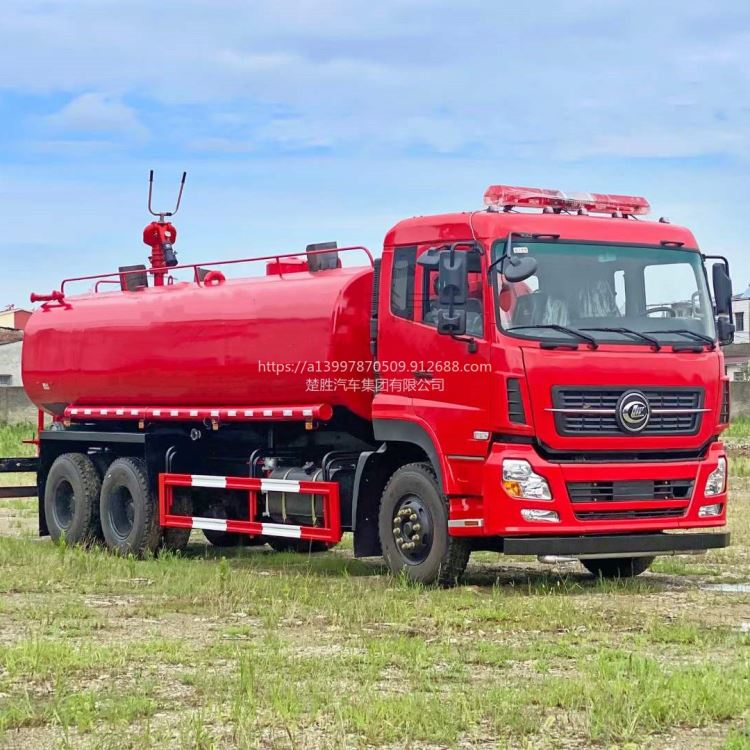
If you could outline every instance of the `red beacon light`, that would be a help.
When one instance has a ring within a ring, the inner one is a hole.
[[[651,207],[644,197],[610,194],[588,193],[565,193],[559,190],[501,185],[492,185],[484,193],[484,203],[488,208],[496,210],[508,210],[513,207],[550,209],[557,212],[564,210],[581,210],[592,213],[617,213],[627,216],[644,215],[649,213]]]

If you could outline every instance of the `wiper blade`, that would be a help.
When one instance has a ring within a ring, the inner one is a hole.
[[[531,325],[513,326],[505,330],[509,331],[531,329],[548,329],[558,331],[569,335],[589,344],[592,349],[598,349],[598,344],[595,338],[576,329],[556,324],[541,324],[537,325]]]
[[[662,346],[657,339],[644,333],[631,329],[623,327],[587,327],[580,330],[589,331],[611,332],[620,333],[624,335],[629,335],[642,340],[648,343],[657,351],[661,350]]]
[[[672,334],[674,333],[683,335],[696,341],[699,341],[709,346],[714,349],[716,345],[714,340],[710,337],[703,334],[700,334],[688,329],[667,329],[663,330],[654,330],[644,332],[651,334],[655,333]]]

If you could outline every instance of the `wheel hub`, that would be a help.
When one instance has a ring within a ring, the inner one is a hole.
[[[428,555],[431,548],[433,535],[433,527],[431,515],[419,497],[410,495],[403,498],[397,505],[394,512],[392,532],[396,546],[404,559],[411,563],[418,563],[423,561]]]
[[[62,480],[55,489],[54,498],[53,510],[57,524],[61,529],[66,530],[70,528],[74,514],[75,504],[75,493],[70,483]]]
[[[114,493],[110,505],[110,522],[116,536],[121,539],[126,539],[132,530],[135,519],[135,507],[132,495],[126,487],[119,487]]]

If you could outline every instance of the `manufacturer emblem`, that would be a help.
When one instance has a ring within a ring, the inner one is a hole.
[[[642,393],[638,391],[628,391],[621,396],[618,402],[616,410],[616,416],[618,424],[623,431],[630,433],[638,433],[645,429],[648,424],[651,414],[651,410],[647,397]]]

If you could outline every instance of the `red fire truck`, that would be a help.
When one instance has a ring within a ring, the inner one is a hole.
[[[577,558],[596,576],[631,576],[646,570],[656,555],[699,552],[729,544],[725,531],[681,532],[726,526],[727,458],[719,436],[729,421],[729,389],[719,345],[732,340],[731,285],[726,258],[702,254],[692,233],[665,220],[645,221],[649,203],[638,197],[494,186],[486,190],[484,210],[406,219],[387,232],[380,260],[364,248],[311,245],[302,253],[179,265],[173,248],[177,232],[165,212],[147,227],[143,239],[151,248],[150,266],[124,266],[116,273],[67,280],[53,293],[33,298],[43,303],[27,323],[23,351],[23,381],[30,398],[53,420],[40,434],[36,463],[40,534],[82,544],[100,539],[116,553],[143,555],[185,546],[192,529],[201,529],[215,545],[268,544],[275,550],[314,551],[330,548],[352,531],[355,556],[383,556],[390,570],[424,583],[454,584],[475,549],[511,554]],[[252,270],[245,276],[232,273],[241,263]],[[5,461],[4,469],[31,468]]]

